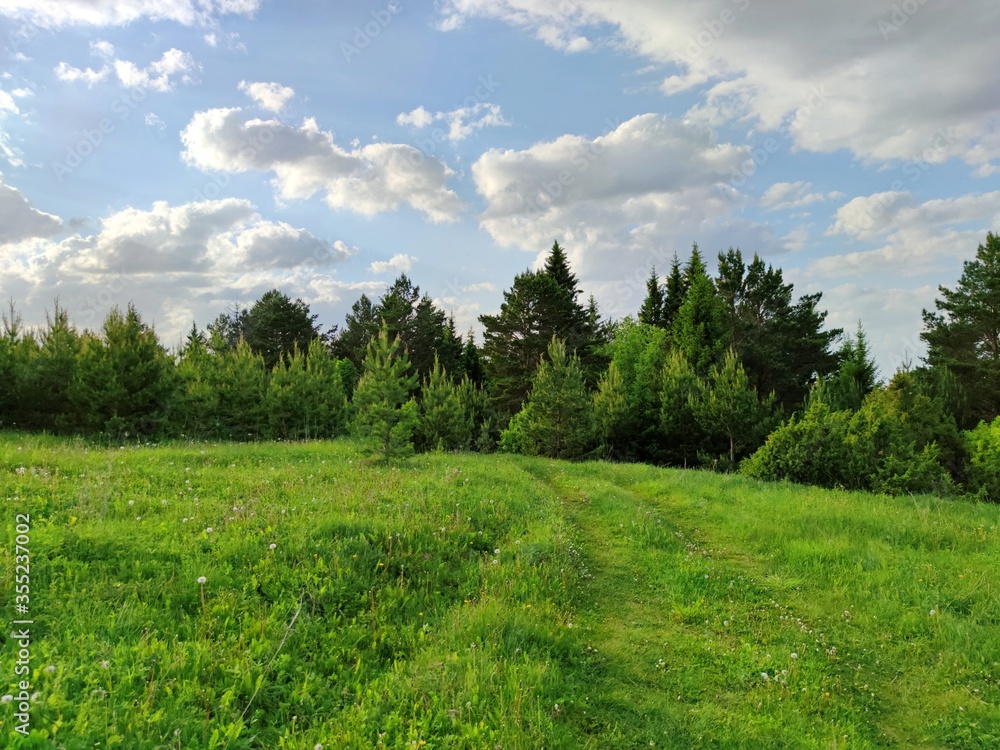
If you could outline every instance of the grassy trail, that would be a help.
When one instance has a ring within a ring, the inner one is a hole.
[[[706,499],[701,476],[676,473],[651,485],[627,470],[596,474],[573,467],[536,466],[534,473],[561,497],[589,573],[578,616],[590,640],[590,702],[571,716],[583,735],[600,735],[593,747],[709,747],[730,748],[989,747],[995,736],[996,710],[983,702],[972,678],[974,657],[947,665],[967,679],[942,685],[938,673],[966,641],[988,642],[994,659],[996,642],[947,626],[935,634],[954,651],[943,654],[889,617],[882,601],[871,606],[821,576],[806,576],[801,560],[762,552],[751,524],[725,525],[713,516],[711,499],[718,499],[718,486]],[[880,585],[857,574],[853,583],[862,589]],[[868,566],[881,570],[899,562],[885,560]]]

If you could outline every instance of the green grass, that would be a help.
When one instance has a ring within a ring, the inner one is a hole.
[[[16,734],[11,703],[0,706],[0,746],[15,748],[411,748],[991,748],[1000,746],[1000,507],[931,498],[891,498],[754,482],[738,477],[599,463],[571,464],[511,456],[423,454],[394,469],[368,465],[350,441],[296,444],[192,444],[106,449],[46,437],[0,434],[0,608],[13,621],[15,514],[31,513],[31,737]],[[0,659],[0,693],[14,693],[15,642],[7,638]]]

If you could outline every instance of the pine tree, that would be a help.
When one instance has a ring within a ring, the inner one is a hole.
[[[964,263],[963,272],[955,289],[939,286],[941,298],[935,300],[936,312],[923,311],[924,330],[920,336],[928,344],[927,363],[932,367],[947,366],[959,381],[968,397],[968,421],[962,426],[967,428],[982,420],[990,421],[1000,414],[1000,235],[989,232],[985,243],[978,246],[975,259]]]
[[[299,299],[294,300],[275,289],[267,292],[247,311],[244,321],[244,337],[252,349],[263,356],[265,366],[269,372],[278,362],[282,355],[289,357],[296,346],[302,352],[307,350],[312,339],[320,335],[315,321],[318,316],[311,314],[307,304]]]
[[[414,448],[411,436],[419,420],[417,402],[409,395],[417,383],[417,375],[411,372],[410,361],[404,349],[401,353],[398,337],[390,341],[387,327],[383,325],[378,337],[371,341],[363,365],[364,371],[355,390],[353,403],[356,413],[352,428],[366,440],[368,450],[386,462],[412,455]]]
[[[377,315],[376,307],[366,295],[362,295],[352,306],[351,312],[347,314],[344,327],[340,331],[333,344],[334,352],[339,359],[349,361],[355,366],[357,373],[361,371],[368,344],[372,338],[377,337],[380,326],[380,321]]]
[[[638,314],[639,323],[664,328],[666,327],[665,310],[665,301],[664,289],[659,280],[654,266],[646,283],[647,293]]]
[[[31,424],[34,428],[64,432],[73,427],[74,418],[71,392],[76,374],[78,358],[82,346],[80,337],[75,328],[70,322],[68,312],[56,302],[53,313],[46,313],[46,326],[39,336],[39,346],[31,368],[26,368],[22,375],[29,378],[30,385],[26,390],[32,414]]]
[[[420,418],[417,433],[421,447],[428,450],[464,450],[468,448],[472,430],[472,424],[459,396],[458,388],[451,380],[439,360],[435,359],[434,365],[429,375],[424,381],[421,393]]]
[[[713,366],[708,381],[698,394],[690,396],[693,415],[704,433],[710,436],[721,435],[728,444],[728,466],[735,469],[738,459],[750,454],[760,446],[775,425],[773,393],[762,400],[751,384],[742,365],[734,351],[730,348],[722,363]]]
[[[220,437],[243,441],[256,439],[264,436],[266,429],[265,399],[268,385],[268,373],[262,356],[254,352],[245,340],[240,340],[234,349],[225,351],[220,355],[214,371],[218,396],[218,428]]]
[[[616,363],[612,361],[598,383],[598,388],[593,397],[596,430],[604,448],[606,455],[615,455],[617,447],[621,446],[627,439],[626,429],[629,416],[627,394],[624,381]]]
[[[28,375],[39,347],[33,336],[25,332],[22,323],[22,318],[12,299],[8,304],[8,310],[2,314],[2,324],[3,330],[0,336],[0,381],[3,385],[0,389],[0,425],[6,428],[24,426],[29,416],[25,407],[30,398],[31,389]]]
[[[170,417],[170,432],[176,436],[193,437],[210,437],[218,435],[219,392],[216,370],[220,356],[210,353],[208,339],[193,324],[180,353],[176,368],[177,384]]]
[[[527,454],[566,459],[580,459],[595,447],[596,437],[592,402],[587,391],[578,357],[567,355],[566,344],[554,336],[547,350],[548,357],[542,359],[534,378],[530,395],[523,409],[512,422],[500,443]]]
[[[693,463],[704,440],[704,434],[694,415],[694,399],[701,393],[702,383],[681,350],[672,350],[661,372],[661,379],[659,391],[660,403],[660,417],[659,424],[665,443],[665,457],[670,464],[687,467]]]
[[[479,348],[476,344],[471,329],[467,336],[461,355],[461,368],[465,375],[477,386],[482,385],[486,379],[486,373]]]
[[[105,433],[115,438],[153,435],[162,427],[173,387],[173,363],[157,339],[154,331],[143,323],[135,307],[130,304],[124,314],[115,306],[104,321],[102,338],[90,337],[83,344],[72,391],[74,404],[85,416],[85,424],[92,430]]]

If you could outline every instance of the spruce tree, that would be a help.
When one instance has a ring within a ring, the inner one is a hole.
[[[46,326],[40,334],[38,340],[39,346],[31,368],[25,368],[24,373],[31,380],[26,392],[32,413],[31,425],[35,428],[65,432],[73,427],[74,418],[71,392],[77,369],[78,356],[82,346],[80,336],[69,320],[68,312],[56,302],[53,313],[46,312]]]
[[[180,353],[176,368],[177,384],[170,417],[170,432],[176,436],[207,438],[218,436],[219,380],[216,370],[220,357],[210,352],[208,340],[193,324]]]
[[[471,420],[464,407],[458,392],[458,388],[451,380],[439,360],[436,358],[431,372],[424,381],[421,393],[420,410],[420,417],[417,433],[421,448],[428,450],[464,450],[468,448],[472,430]]]
[[[681,268],[680,262],[675,252],[672,260],[670,273],[667,278],[664,289],[663,312],[663,327],[670,330],[683,303],[686,296],[687,290]]]
[[[419,421],[419,411],[416,401],[409,395],[417,383],[417,375],[412,373],[408,356],[405,350],[401,350],[399,339],[394,337],[390,342],[387,326],[383,326],[378,336],[370,342],[363,366],[364,371],[355,390],[353,402],[356,413],[353,423],[354,431],[364,438],[369,452],[388,462],[411,455],[414,450],[412,439],[413,432]]]
[[[674,344],[685,356],[700,377],[706,375],[711,366],[719,359],[726,346],[726,336],[723,305],[716,294],[712,281],[705,275],[698,275],[693,277],[684,303],[679,310],[672,327],[672,333]]]
[[[656,273],[655,267],[653,267],[646,284],[647,293],[638,314],[639,323],[664,328],[666,327],[665,310],[665,299],[664,290]]]
[[[565,459],[580,459],[595,447],[596,437],[592,401],[587,391],[578,357],[567,355],[566,344],[554,336],[547,350],[547,358],[542,359],[534,378],[530,395],[523,409],[512,422],[501,442],[526,454]]]
[[[267,420],[265,408],[265,400],[268,383],[268,373],[262,356],[254,352],[246,341],[241,339],[234,349],[225,350],[219,357],[214,370],[218,392],[218,430],[221,437],[242,441],[258,439],[265,435]]]

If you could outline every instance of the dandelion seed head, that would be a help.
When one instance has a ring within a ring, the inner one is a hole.
[[[207,582],[207,578],[204,576],[200,576],[197,580],[199,584],[204,584]]]

